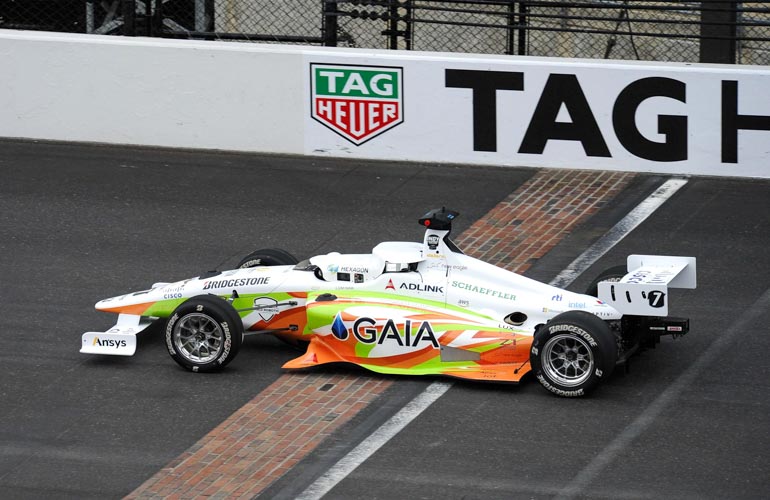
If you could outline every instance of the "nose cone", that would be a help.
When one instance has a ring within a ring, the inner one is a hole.
[[[139,292],[131,294],[109,298],[100,301],[95,304],[95,309],[99,311],[113,313],[137,315],[141,316],[152,304],[156,302],[156,298],[152,297],[146,292]]]
[[[121,301],[124,296],[114,297],[105,299],[98,301],[95,305],[95,309],[99,311],[107,311],[112,308],[116,307]]]

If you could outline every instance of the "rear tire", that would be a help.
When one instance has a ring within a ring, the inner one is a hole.
[[[585,294],[595,297],[598,297],[598,284],[603,281],[614,282],[618,282],[627,274],[627,270],[626,266],[620,265],[618,266],[614,266],[603,271],[596,277],[586,289]]]
[[[558,315],[537,330],[534,336],[530,354],[530,362],[535,376],[546,389],[557,395],[565,397],[579,397],[588,393],[611,374],[617,359],[617,343],[608,325],[595,315],[584,311],[568,311]]]
[[[249,268],[263,266],[291,265],[295,265],[299,262],[295,257],[285,250],[279,249],[260,249],[251,253],[242,259],[237,266],[237,269]]]
[[[190,299],[179,305],[169,318],[165,330],[166,345],[170,355],[179,365],[193,372],[210,372],[220,370],[235,358],[243,342],[243,324],[239,316],[230,304],[218,297],[211,295],[200,295]]]

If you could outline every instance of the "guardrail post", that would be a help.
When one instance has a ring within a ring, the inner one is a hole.
[[[152,11],[148,21],[149,25],[148,28],[149,32],[148,36],[157,37],[163,37],[163,0],[155,0],[154,6],[152,7]],[[148,10],[150,7],[150,2],[148,2]]]
[[[519,26],[518,33],[518,55],[526,55],[527,53],[526,40],[527,42],[527,9],[527,3],[523,1],[519,1],[519,17],[518,22]]]
[[[717,63],[736,64],[736,41],[737,35],[736,26],[738,1],[703,0],[701,3],[700,62],[705,63]]]
[[[526,55],[526,34],[527,30],[526,26],[527,18],[526,14],[527,8],[525,1],[509,0],[507,12],[507,33],[506,54],[511,55],[515,54],[522,55]],[[516,7],[518,2],[518,14]],[[516,51],[513,50],[516,46]]]
[[[398,50],[399,19],[399,0],[390,0],[389,13],[389,49],[394,50]]]
[[[514,54],[514,31],[513,27],[516,23],[515,10],[515,1],[509,1],[507,8],[507,14],[506,21],[507,25],[506,34],[506,47],[505,54],[510,55]]]
[[[412,44],[414,24],[414,20],[413,15],[414,15],[413,0],[406,0],[404,3],[404,7],[406,11],[404,16],[405,26],[404,32],[405,50],[412,50]]]
[[[338,43],[337,31],[338,23],[337,15],[338,13],[337,4],[336,0],[323,0],[323,17],[322,26],[324,46],[336,47]]]
[[[122,0],[121,5],[121,11],[123,19],[123,36],[136,36],[136,0]]]

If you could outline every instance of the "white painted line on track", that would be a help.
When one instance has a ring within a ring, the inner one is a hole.
[[[299,495],[297,500],[315,500],[320,499],[431,405],[452,387],[452,382],[441,381],[433,383],[345,456],[337,462]],[[566,287],[655,211],[688,181],[683,179],[670,179],[663,184],[653,193],[630,212],[601,238],[578,257],[549,284],[562,288]],[[585,486],[581,484],[576,485],[576,492]],[[594,477],[590,476],[588,482]]]
[[[297,497],[298,500],[304,500],[319,499],[380,448],[412,421],[452,386],[451,382],[434,382],[421,393],[408,403],[398,412],[338,462]]]
[[[583,494],[586,487],[621,453],[654,422],[659,415],[678,398],[683,391],[696,380],[703,370],[717,362],[719,357],[739,333],[744,332],[749,325],[770,309],[770,289],[767,289],[763,294],[727,331],[723,333],[677,378],[632,422],[613,440],[587,464],[555,498],[562,500],[572,499]]]

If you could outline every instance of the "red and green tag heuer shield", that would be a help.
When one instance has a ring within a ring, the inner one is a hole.
[[[392,128],[403,122],[403,70],[399,67],[343,65],[336,65],[311,63],[310,67],[311,71],[311,117],[340,135],[354,144],[359,145]]]

